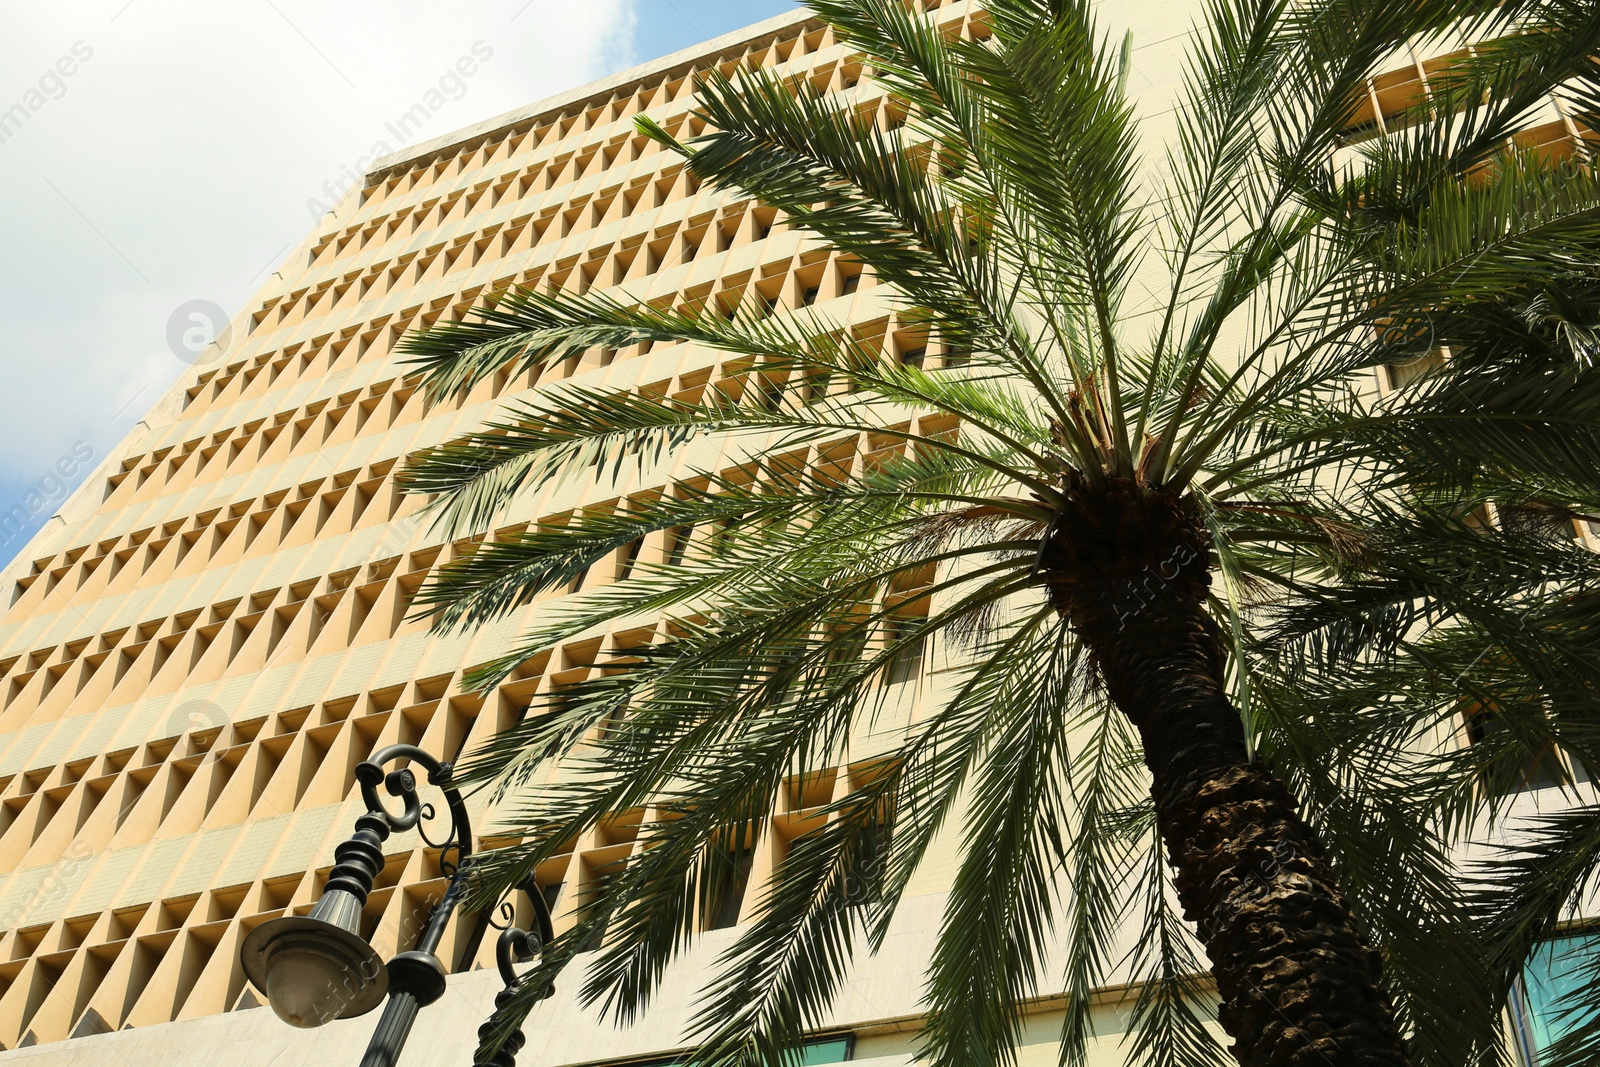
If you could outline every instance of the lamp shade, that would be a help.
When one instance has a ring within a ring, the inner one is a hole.
[[[336,1019],[360,1016],[380,1004],[388,990],[388,975],[381,959],[359,932],[362,905],[356,896],[342,889],[327,891],[307,916],[285,916],[262,924],[245,937],[240,958],[247,977],[264,994],[276,1014],[288,1024],[302,1028],[316,1028]]]

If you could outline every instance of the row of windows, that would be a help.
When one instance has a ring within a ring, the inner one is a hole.
[[[649,109],[692,102],[694,71],[682,69],[650,75],[646,80],[614,90],[605,98],[579,102],[552,116],[541,116],[423,158],[408,161],[378,176],[362,192],[363,205],[386,202],[427,188],[445,179],[461,176],[515,153],[559,146],[579,134],[601,131],[602,135],[573,153],[583,159],[605,150],[632,136],[631,119]],[[819,89],[847,89],[854,86],[861,73],[858,60],[848,57],[838,64],[840,78],[832,79],[833,65],[814,58],[836,45],[831,28],[812,24],[798,30],[786,29],[777,36],[695,64],[696,72],[715,68],[728,77],[745,66],[779,70],[786,64],[811,67],[803,75]],[[989,34],[987,15],[980,11],[964,11],[964,5],[943,0],[921,0],[920,5],[926,11],[951,8],[954,16],[940,20],[944,33],[982,39]],[[622,120],[629,121],[626,129],[608,139],[603,131]],[[797,60],[812,56],[811,64],[797,64]]]
[[[249,516],[243,547],[258,555],[287,543],[300,517],[310,510],[312,535],[328,535],[393,517],[400,505],[387,478],[397,461],[387,460],[207,511],[34,560],[32,572],[17,582],[12,613],[37,611],[40,599],[66,584],[77,598],[105,557],[112,557],[106,580],[121,574],[137,548],[146,547],[138,573],[148,573],[171,538],[179,535],[178,562],[189,555],[209,526],[226,536],[243,517]],[[422,397],[409,382],[388,381],[326,400],[125,459],[120,472],[108,478],[106,500],[110,506],[128,506],[178,490],[182,491],[423,418]],[[765,372],[745,357],[682,372],[668,379],[638,386],[638,391],[693,402],[709,387],[735,398],[754,385],[774,402],[812,402],[833,387],[820,379],[801,380],[786,370]],[[744,289],[725,287],[713,299],[789,300],[798,306],[818,300],[820,292],[847,296],[857,275],[836,259],[768,277]],[[857,335],[893,353],[902,363],[927,366],[929,341],[921,327],[895,329],[892,316],[857,325]],[[508,368],[489,382],[485,390],[491,398],[534,387],[543,375],[538,371],[516,375]],[[620,353],[599,350],[544,369],[565,376],[608,364]],[[287,509],[278,539],[257,539],[279,507]],[[226,537],[212,537],[205,560],[215,559],[226,543]],[[963,354],[944,345],[944,365],[963,363]],[[372,513],[367,510],[379,493],[386,494],[385,507]],[[350,495],[348,526],[339,519],[340,505]],[[627,354],[639,354],[645,346],[634,346]]]
[[[581,134],[603,130],[649,109],[692,100],[695,74],[715,66],[726,75],[747,66],[775,67],[813,56],[835,45],[832,29],[816,26],[798,31],[789,29],[778,39],[743,47],[736,53],[698,61],[693,70],[681,69],[652,75],[642,82],[613,91],[604,99],[592,99],[573,104],[554,116],[546,115],[517,124],[508,131],[499,131],[464,147],[453,146],[442,154],[409,161],[387,175],[380,175],[362,192],[363,204],[380,203],[485,166],[501,155],[559,145]],[[597,145],[584,149],[585,153],[599,150]]]
[[[384,356],[406,332],[447,317],[462,318],[481,299],[514,287],[577,291],[632,282],[693,262],[705,251],[717,253],[771,236],[777,213],[742,200],[661,224],[603,245],[562,254],[555,243],[542,241],[558,214],[518,219],[465,235],[446,246],[385,261],[343,278],[265,302],[255,320],[288,329],[324,315],[356,313],[372,319],[369,327],[351,323],[299,347],[301,362],[295,377],[330,372],[349,348],[359,360]],[[271,388],[291,366],[290,351],[282,354],[263,354],[201,377],[189,390],[189,404],[206,399],[212,407],[241,396],[270,365],[265,384]],[[518,273],[469,286],[458,296],[447,296],[394,312],[380,312],[374,302],[390,293],[400,293],[490,260],[495,264],[524,253]],[[627,197],[616,197],[613,202],[581,205],[586,211],[623,211]],[[312,366],[316,348],[332,347],[325,365]],[[789,266],[790,254],[762,266],[769,272]],[[535,251],[555,257],[545,262],[527,262]],[[671,277],[663,281],[677,286],[683,278]]]
[[[437,562],[473,551],[480,538],[420,548],[366,565],[253,593],[0,660],[0,680],[6,684],[0,730],[71,716],[76,708],[116,705],[137,694],[162,693],[424,630],[425,622],[406,619],[412,600]],[[62,564],[22,580],[16,611],[35,613],[48,605],[51,592],[86,600],[118,595],[144,584],[162,582],[390,520],[402,502],[385,477],[323,491],[324,480],[306,484],[293,499],[285,492],[177,522],[178,529],[139,531],[124,549],[102,541],[100,555],[86,557],[87,548],[63,553]],[[731,483],[781,482],[804,470],[843,478],[855,465],[869,465],[904,450],[909,421],[883,431],[842,438],[722,472]],[[616,551],[605,566],[589,568],[572,585],[625,580],[640,559],[675,565],[691,554],[719,554],[724,529],[661,530]],[[665,490],[660,487],[586,506],[586,514],[625,512],[666,490],[682,496],[705,488],[704,479],[690,480]],[[952,418],[929,416],[914,423],[919,435],[948,435],[957,431]],[[907,616],[926,614],[926,605],[908,587],[893,591]],[[540,526],[560,526],[571,519],[571,511],[543,516]],[[496,530],[495,539],[511,538],[529,527],[525,522]],[[894,681],[908,681],[921,663],[908,663]]]
[[[239,961],[238,942],[255,925],[286,914],[309,912],[332,870],[326,867],[136,904],[130,904],[7,931],[0,944],[0,1049],[20,1047],[259,1006],[258,994],[247,983]],[[387,857],[362,916],[363,933],[385,957],[412,944],[446,882],[437,849],[423,848]],[[441,955],[459,969],[492,966],[492,938],[469,951],[467,923],[457,922],[441,948]],[[59,865],[49,873],[61,884],[81,876],[92,860],[85,857]],[[349,828],[332,827],[327,852]],[[70,894],[74,886],[56,885],[54,892]]]
[[[695,927],[701,932],[726,928],[750,921],[768,896],[772,878],[798,841],[818,832],[894,768],[892,762],[866,760],[788,777],[777,791],[770,812],[730,831],[714,848],[707,877],[696,886]],[[616,813],[562,847],[561,851],[538,865],[534,874],[550,909],[557,934],[568,930],[609,895],[621,870],[651,846],[654,833],[682,814],[672,809],[649,806]],[[871,793],[872,809],[853,809],[870,817],[864,847],[844,892],[854,903],[865,904],[879,897],[896,814],[892,798]],[[596,950],[606,942],[606,923],[592,927],[584,951]]]
[[[439,700],[448,678],[370,694],[360,715],[353,697],[225,728],[210,727],[85,762],[80,781],[35,791],[30,796],[69,790],[55,805],[59,827],[72,841],[24,900],[10,900],[0,940],[0,1042],[48,1040],[253,1005],[232,951],[219,952],[251,927],[279,914],[305,914],[320,894],[331,868],[282,874],[142,904],[117,902],[98,912],[74,913],[73,898],[90,877],[95,854],[139,844],[126,836],[107,836],[109,821],[167,839],[203,828],[214,812],[223,826],[252,822],[349,798],[352,767],[376,747],[401,742],[449,752],[466,745],[476,711],[469,698]],[[700,929],[720,929],[746,919],[763,895],[761,887],[797,840],[817,830],[853,794],[879,780],[892,765],[869,760],[790,777],[776,793],[774,810],[725,847],[726,865],[702,889]],[[622,865],[644,848],[662,812],[637,808],[605,820],[535,872],[562,930],[604,894]],[[389,856],[363,913],[363,933],[385,954],[408,944],[444,881],[436,849],[419,848]],[[862,902],[875,895],[893,817],[892,807],[875,808],[881,832],[858,873]],[[465,924],[458,924],[441,955],[465,961]],[[349,829],[335,822],[312,852],[323,856]],[[259,857],[221,858],[221,871],[261,866]],[[434,698],[401,710],[395,704],[430,692]],[[250,816],[221,809],[238,806],[250,794]],[[64,917],[30,922],[35,912],[52,910]],[[511,843],[488,838],[485,848]]]
[[[425,623],[404,621],[410,603],[429,572],[425,564],[407,574],[387,574],[357,585],[358,568],[309,580],[85,638],[3,661],[6,709],[0,721],[8,730],[60,719],[105,704],[115,706],[145,695],[157,695],[319,656],[424,629]]]
[[[104,502],[106,508],[120,508],[147,501],[170,491],[215,482],[353,441],[359,436],[375,435],[424,418],[424,401],[409,380],[394,389],[392,380],[365,389],[316,400],[302,407],[261,418],[125,459],[121,471],[107,478]],[[333,475],[341,489],[359,474],[353,471]]]
[[[546,161],[536,161],[440,196],[365,218],[342,231],[324,236],[311,251],[309,267],[330,266],[359,254],[367,261],[381,255],[387,243],[408,244],[422,231],[432,230],[482,214],[507,202],[550,200],[540,210],[494,226],[515,232],[534,219],[542,232],[556,219],[555,235],[563,238],[633,214],[636,210],[660,208],[698,192],[699,183],[676,155],[667,155],[663,166],[634,166],[666,149],[637,132],[607,145],[564,153]],[[863,121],[892,131],[905,123],[907,107],[880,97],[865,99],[855,108]],[[861,66],[826,64],[803,79],[821,91],[841,92],[856,88]],[[655,116],[670,135],[688,141],[707,131],[705,120],[688,113],[669,118]],[[596,191],[579,191],[591,179],[606,182]]]
[[[264,324],[289,326],[335,307],[378,298],[390,292],[477,266],[481,261],[531,253],[537,245],[545,252],[556,251],[554,241],[544,242],[546,235],[563,239],[632,215],[641,205],[652,210],[673,202],[687,203],[700,189],[699,182],[678,163],[631,183],[553,203],[542,210],[498,221],[484,217],[478,201],[486,196],[497,205],[500,191],[487,188],[432,207],[426,215],[415,218],[412,230],[425,226],[429,232],[471,218],[478,225],[458,236],[396,251],[391,257],[365,262],[358,270],[323,279],[269,300],[254,314],[252,330]],[[420,244],[407,230],[407,244]],[[389,223],[397,231],[401,222]]]
[[[612,244],[532,267],[518,275],[469,289],[456,297],[443,297],[396,315],[385,314],[364,330],[359,324],[340,328],[337,339],[331,334],[243,360],[199,377],[189,389],[185,419],[192,419],[204,411],[239,401],[251,387],[272,388],[299,356],[295,377],[331,373],[348,355],[356,361],[382,359],[404,334],[447,318],[464,319],[485,295],[498,294],[511,287],[586,290],[593,285],[610,286],[644,278],[669,266],[693,262],[710,243],[712,252],[727,252],[737,240],[763,240],[771,231],[773,213],[764,209],[747,210],[748,202],[741,202],[656,230],[654,239]],[[786,252],[723,282],[717,290],[722,303],[755,276],[763,300],[776,303],[788,287],[796,291],[791,307],[817,302],[824,274],[829,272],[830,255],[822,250]],[[861,266],[845,257],[831,257],[840,286],[826,296],[851,295],[861,286]],[[684,289],[680,295],[683,303],[704,298],[713,288],[709,282]],[[370,397],[394,385],[391,380],[366,387]],[[340,395],[340,404],[355,401],[358,391]],[[276,417],[280,422],[291,416],[284,412]]]
[[[1354,102],[1352,113],[1340,138],[1346,146],[1396,132],[1408,125],[1438,117],[1427,105],[1439,99],[1439,87],[1449,81],[1455,68],[1477,56],[1481,46],[1468,45],[1442,55],[1426,56],[1410,45],[1405,48],[1403,65],[1366,79]],[[1546,104],[1546,120],[1515,132],[1510,141],[1514,147],[1537,154],[1548,161],[1568,159],[1592,160],[1600,146],[1600,134],[1589,128],[1562,98],[1552,94]]]
[[[392,323],[394,316],[385,314],[373,319],[364,330],[361,324],[339,330],[336,338],[332,333],[271,348],[251,358],[233,363],[219,370],[203,372],[186,391],[184,419],[192,419],[211,409],[240,401],[250,390],[263,397],[268,389],[289,385],[304,379],[318,378],[351,370],[357,362],[375,363],[387,358],[409,327],[405,322]]]
[[[378,313],[370,303],[389,290],[404,291],[445,273],[468,246],[460,244],[449,254],[407,259],[403,265],[376,267],[363,281],[296,294],[289,302],[268,301],[267,310],[276,308],[285,328],[330,312],[374,314],[370,322],[349,324],[319,335],[201,375],[187,391],[186,420],[243,399],[248,391],[279,387],[279,383],[332,373],[344,363],[385,359],[404,334],[446,318],[465,318],[481,300],[513,287],[586,290],[642,280],[673,267],[691,264],[707,252],[725,252],[744,243],[765,240],[775,227],[775,213],[741,201],[660,226],[633,237],[528,266],[520,272],[395,312]],[[778,291],[788,273],[820,273],[828,254],[817,250],[797,254],[788,250],[758,267],[765,288]],[[531,227],[515,232],[515,247],[490,249],[497,261],[538,239]],[[839,266],[846,295],[859,285],[860,267]],[[686,288],[681,299],[693,300],[712,283]],[[679,272],[661,280],[675,292],[684,279]],[[510,240],[512,235],[490,233],[477,243]],[[385,286],[380,292],[368,291],[369,284]]]
[[[53,594],[82,603],[199,572],[246,558],[388,522],[398,516],[406,501],[391,477],[397,461],[390,459],[226,505],[217,505],[198,513],[70,549],[34,561],[31,573],[16,581],[9,621],[38,614]]]
[[[0,852],[7,870],[32,870],[70,858],[75,852],[85,855],[283,815],[288,812],[343,802],[354,793],[353,768],[389,735],[404,743],[432,742],[439,751],[457,752],[465,745],[476,721],[478,701],[425,699],[406,707],[397,707],[403,686],[392,686],[359,699],[351,697],[229,723],[222,709],[205,700],[176,701],[165,728],[188,728],[186,733],[5,778],[0,794]]]

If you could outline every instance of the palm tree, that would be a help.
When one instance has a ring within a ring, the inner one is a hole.
[[[708,986],[694,1025],[698,1063],[776,1062],[830,1003],[860,942],[877,948],[936,838],[958,838],[959,862],[927,973],[925,1056],[938,1065],[1011,1063],[1026,1001],[1044,988],[1052,946],[1065,947],[1063,1063],[1081,1063],[1091,1037],[1092,994],[1114,976],[1136,988],[1131,1055],[1142,1064],[1199,1064],[1220,1055],[1205,1019],[1202,947],[1233,1056],[1244,1065],[1453,1063],[1494,1043],[1493,1018],[1463,1019],[1452,1004],[1477,1003],[1474,947],[1455,917],[1456,877],[1426,815],[1433,800],[1328,761],[1332,741],[1361,750],[1381,694],[1356,708],[1296,695],[1293,665],[1351,663],[1375,677],[1405,644],[1406,615],[1359,597],[1409,566],[1415,602],[1455,594],[1503,544],[1427,477],[1472,467],[1494,499],[1523,498],[1600,414],[1592,367],[1531,367],[1513,351],[1457,354],[1492,310],[1521,307],[1561,272],[1589,275],[1600,240],[1600,182],[1514,148],[1551,93],[1591,73],[1600,24],[1583,3],[1210,0],[1193,38],[1171,143],[1145,168],[1139,120],[1125,94],[1130,49],[1102,35],[1083,1],[993,0],[984,40],[953,40],[896,0],[813,0],[909,120],[892,128],[850,103],[758,71],[706,76],[698,100],[709,131],[687,144],[641,119],[703,181],[762,202],[890,289],[901,320],[944,346],[946,367],[924,366],[810,308],[641,303],[623,293],[514,291],[408,342],[434,396],[462,393],[507,366],[539,369],[591,348],[683,342],[724,353],[724,374],[696,400],[565,382],[544,387],[489,427],[413,459],[405,477],[453,537],[485,532],[508,505],[574,473],[621,481],[696,440],[718,439],[734,456],[687,488],[486,542],[440,570],[418,601],[445,628],[504,620],[645,538],[674,537],[664,560],[640,553],[628,577],[540,607],[538,626],[472,678],[491,688],[539,652],[619,618],[671,619],[668,635],[559,692],[479,751],[459,773],[513,795],[509,831],[523,838],[483,868],[489,882],[509,885],[606,814],[648,803],[673,815],[639,830],[648,843],[545,956],[531,991],[604,932],[583,996],[631,1019],[726,885],[721,856],[760,822],[787,780],[833,760],[869,727],[894,734],[869,775],[791,850]],[[1363,140],[1357,108],[1400,44],[1451,39],[1487,42],[1436,65],[1428,96],[1385,118],[1386,135]],[[928,656],[943,668],[934,700],[906,720],[892,682]],[[1368,386],[1380,368],[1437,361],[1425,384],[1379,399]],[[804,450],[870,438],[878,445],[852,462],[808,463]],[[1120,960],[1115,940],[1125,915],[1136,915],[1138,949]],[[1385,759],[1405,749],[1380,713]],[[1429,553],[1464,566],[1428,572]]]
[[[1404,461],[1406,489],[1470,516],[1496,512],[1493,525],[1428,527],[1414,516],[1391,531],[1385,560],[1347,588],[1314,590],[1273,631],[1280,685],[1292,674],[1296,701],[1310,700],[1328,721],[1349,722],[1353,711],[1367,720],[1344,737],[1316,741],[1370,774],[1375,770],[1409,792],[1420,814],[1453,841],[1475,844],[1468,898],[1490,971],[1484,1015],[1503,1008],[1541,944],[1594,917],[1591,888],[1600,872],[1600,808],[1594,790],[1600,758],[1600,561],[1595,551],[1600,513],[1600,422],[1596,422],[1595,327],[1600,324],[1600,270],[1560,271],[1501,304],[1473,308],[1450,328],[1462,357],[1449,375],[1430,376],[1408,406],[1418,413],[1475,410],[1484,414],[1481,439],[1438,450],[1421,427],[1385,427],[1380,431]],[[1590,966],[1572,996],[1560,1003],[1562,1040],[1538,1051],[1538,1067],[1580,1067],[1600,1057],[1600,971]],[[1540,390],[1545,420],[1569,424],[1563,442],[1536,443],[1507,411],[1528,387]],[[1461,729],[1463,714],[1474,743],[1463,748],[1406,752],[1394,740]],[[1360,661],[1322,654],[1329,645],[1363,648]],[[1587,111],[1597,111],[1592,79]]]
[[[1447,326],[1454,365],[1421,378],[1406,403],[1410,423],[1387,420],[1362,428],[1400,460],[1390,472],[1406,491],[1406,511],[1368,506],[1360,523],[1369,558],[1342,583],[1302,583],[1252,638],[1264,659],[1255,679],[1268,761],[1290,769],[1297,792],[1317,803],[1349,803],[1347,817],[1327,823],[1335,833],[1363,835],[1354,812],[1362,806],[1402,804],[1444,844],[1471,847],[1466,862],[1453,864],[1468,891],[1458,906],[1473,919],[1468,936],[1482,942],[1489,984],[1457,988],[1433,1010],[1454,1004],[1458,1017],[1496,1019],[1541,943],[1594,911],[1588,891],[1600,869],[1600,808],[1592,790],[1600,758],[1600,561],[1592,537],[1600,511],[1600,425],[1592,412],[1600,394],[1589,335],[1600,319],[1594,276],[1557,275],[1496,307],[1468,307]],[[1591,972],[1559,1028],[1571,1032],[1553,1048],[1538,1050],[1538,1067],[1582,1067],[1600,1055],[1600,972]],[[1436,440],[1429,420],[1479,414],[1479,440]],[[1560,437],[1546,437],[1512,412],[1526,404],[1536,389],[1546,426],[1567,424]],[[1332,843],[1335,855],[1366,850],[1359,835]],[[1408,874],[1387,879],[1393,894],[1407,893]],[[1436,739],[1464,737],[1472,743],[1439,747]],[[1554,301],[1564,309],[1552,322],[1545,314]],[[1358,877],[1375,871],[1369,856]]]

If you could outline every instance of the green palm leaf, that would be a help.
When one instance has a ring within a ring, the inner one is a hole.
[[[1494,1016],[1527,949],[1594,870],[1591,854],[1541,873],[1537,851],[1586,841],[1586,812],[1549,828],[1472,926],[1454,847],[1501,810],[1535,755],[1599,767],[1594,555],[1550,531],[1599,515],[1600,187],[1592,173],[1515,150],[1552,93],[1593,114],[1600,18],[1570,0],[1516,3],[1209,0],[1194,33],[1170,140],[1147,167],[1147,123],[1127,98],[1132,49],[1073,0],[993,0],[983,40],[950,39],[929,16],[892,0],[817,0],[813,8],[870,66],[897,123],[766,71],[706,75],[697,99],[707,132],[685,143],[641,120],[700,180],[779,209],[813,240],[869,269],[899,320],[971,354],[964,365],[926,372],[820,312],[556,292],[496,293],[476,315],[406,340],[433,397],[461,396],[506,368],[541,370],[595,347],[665,344],[724,370],[693,400],[569,381],[512,401],[487,427],[414,457],[403,477],[451,539],[502,531],[439,568],[415,604],[440,627],[516,626],[523,636],[470,674],[487,691],[553,649],[623,623],[657,635],[535,701],[524,718],[473,750],[458,773],[495,791],[517,845],[485,857],[485,889],[512,884],[618,810],[650,809],[636,853],[545,954],[525,998],[591,946],[581,996],[621,1021],[637,1017],[711,915],[730,907],[726,855],[767,832],[793,781],[844,763],[850,782],[788,846],[705,983],[687,1034],[700,1064],[774,1064],[827,1014],[863,953],[880,950],[945,855],[943,919],[928,949],[921,1056],[940,1066],[1009,1063],[1040,996],[1063,994],[1062,1062],[1088,1062],[1108,987],[1126,987],[1129,1056],[1151,1067],[1219,1061],[1214,1020],[1241,1062],[1498,1063],[1505,1054]],[[1404,44],[1446,52],[1459,37],[1488,43],[1436,64],[1438,87],[1367,141],[1352,127],[1360,94]],[[512,523],[573,482],[621,502]],[[607,583],[593,568],[672,531],[677,548]],[[723,457],[669,483],[670,464],[701,446]],[[895,680],[909,662],[935,665],[914,703]],[[812,467],[873,441],[887,450]]]

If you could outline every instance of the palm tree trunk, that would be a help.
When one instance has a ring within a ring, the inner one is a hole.
[[[1381,982],[1381,959],[1359,930],[1313,829],[1300,816],[1295,798],[1268,768],[1248,757],[1240,715],[1227,696],[1225,644],[1204,603],[1210,579],[1209,542],[1193,502],[1130,482],[1091,487],[1076,479],[1068,486],[1077,506],[1055,524],[1041,554],[1041,573],[1054,602],[1092,652],[1110,698],[1138,729],[1150,773],[1155,810],[1182,907],[1205,945],[1221,1000],[1219,1022],[1234,1041],[1233,1054],[1244,1067],[1399,1067],[1410,1062]]]

